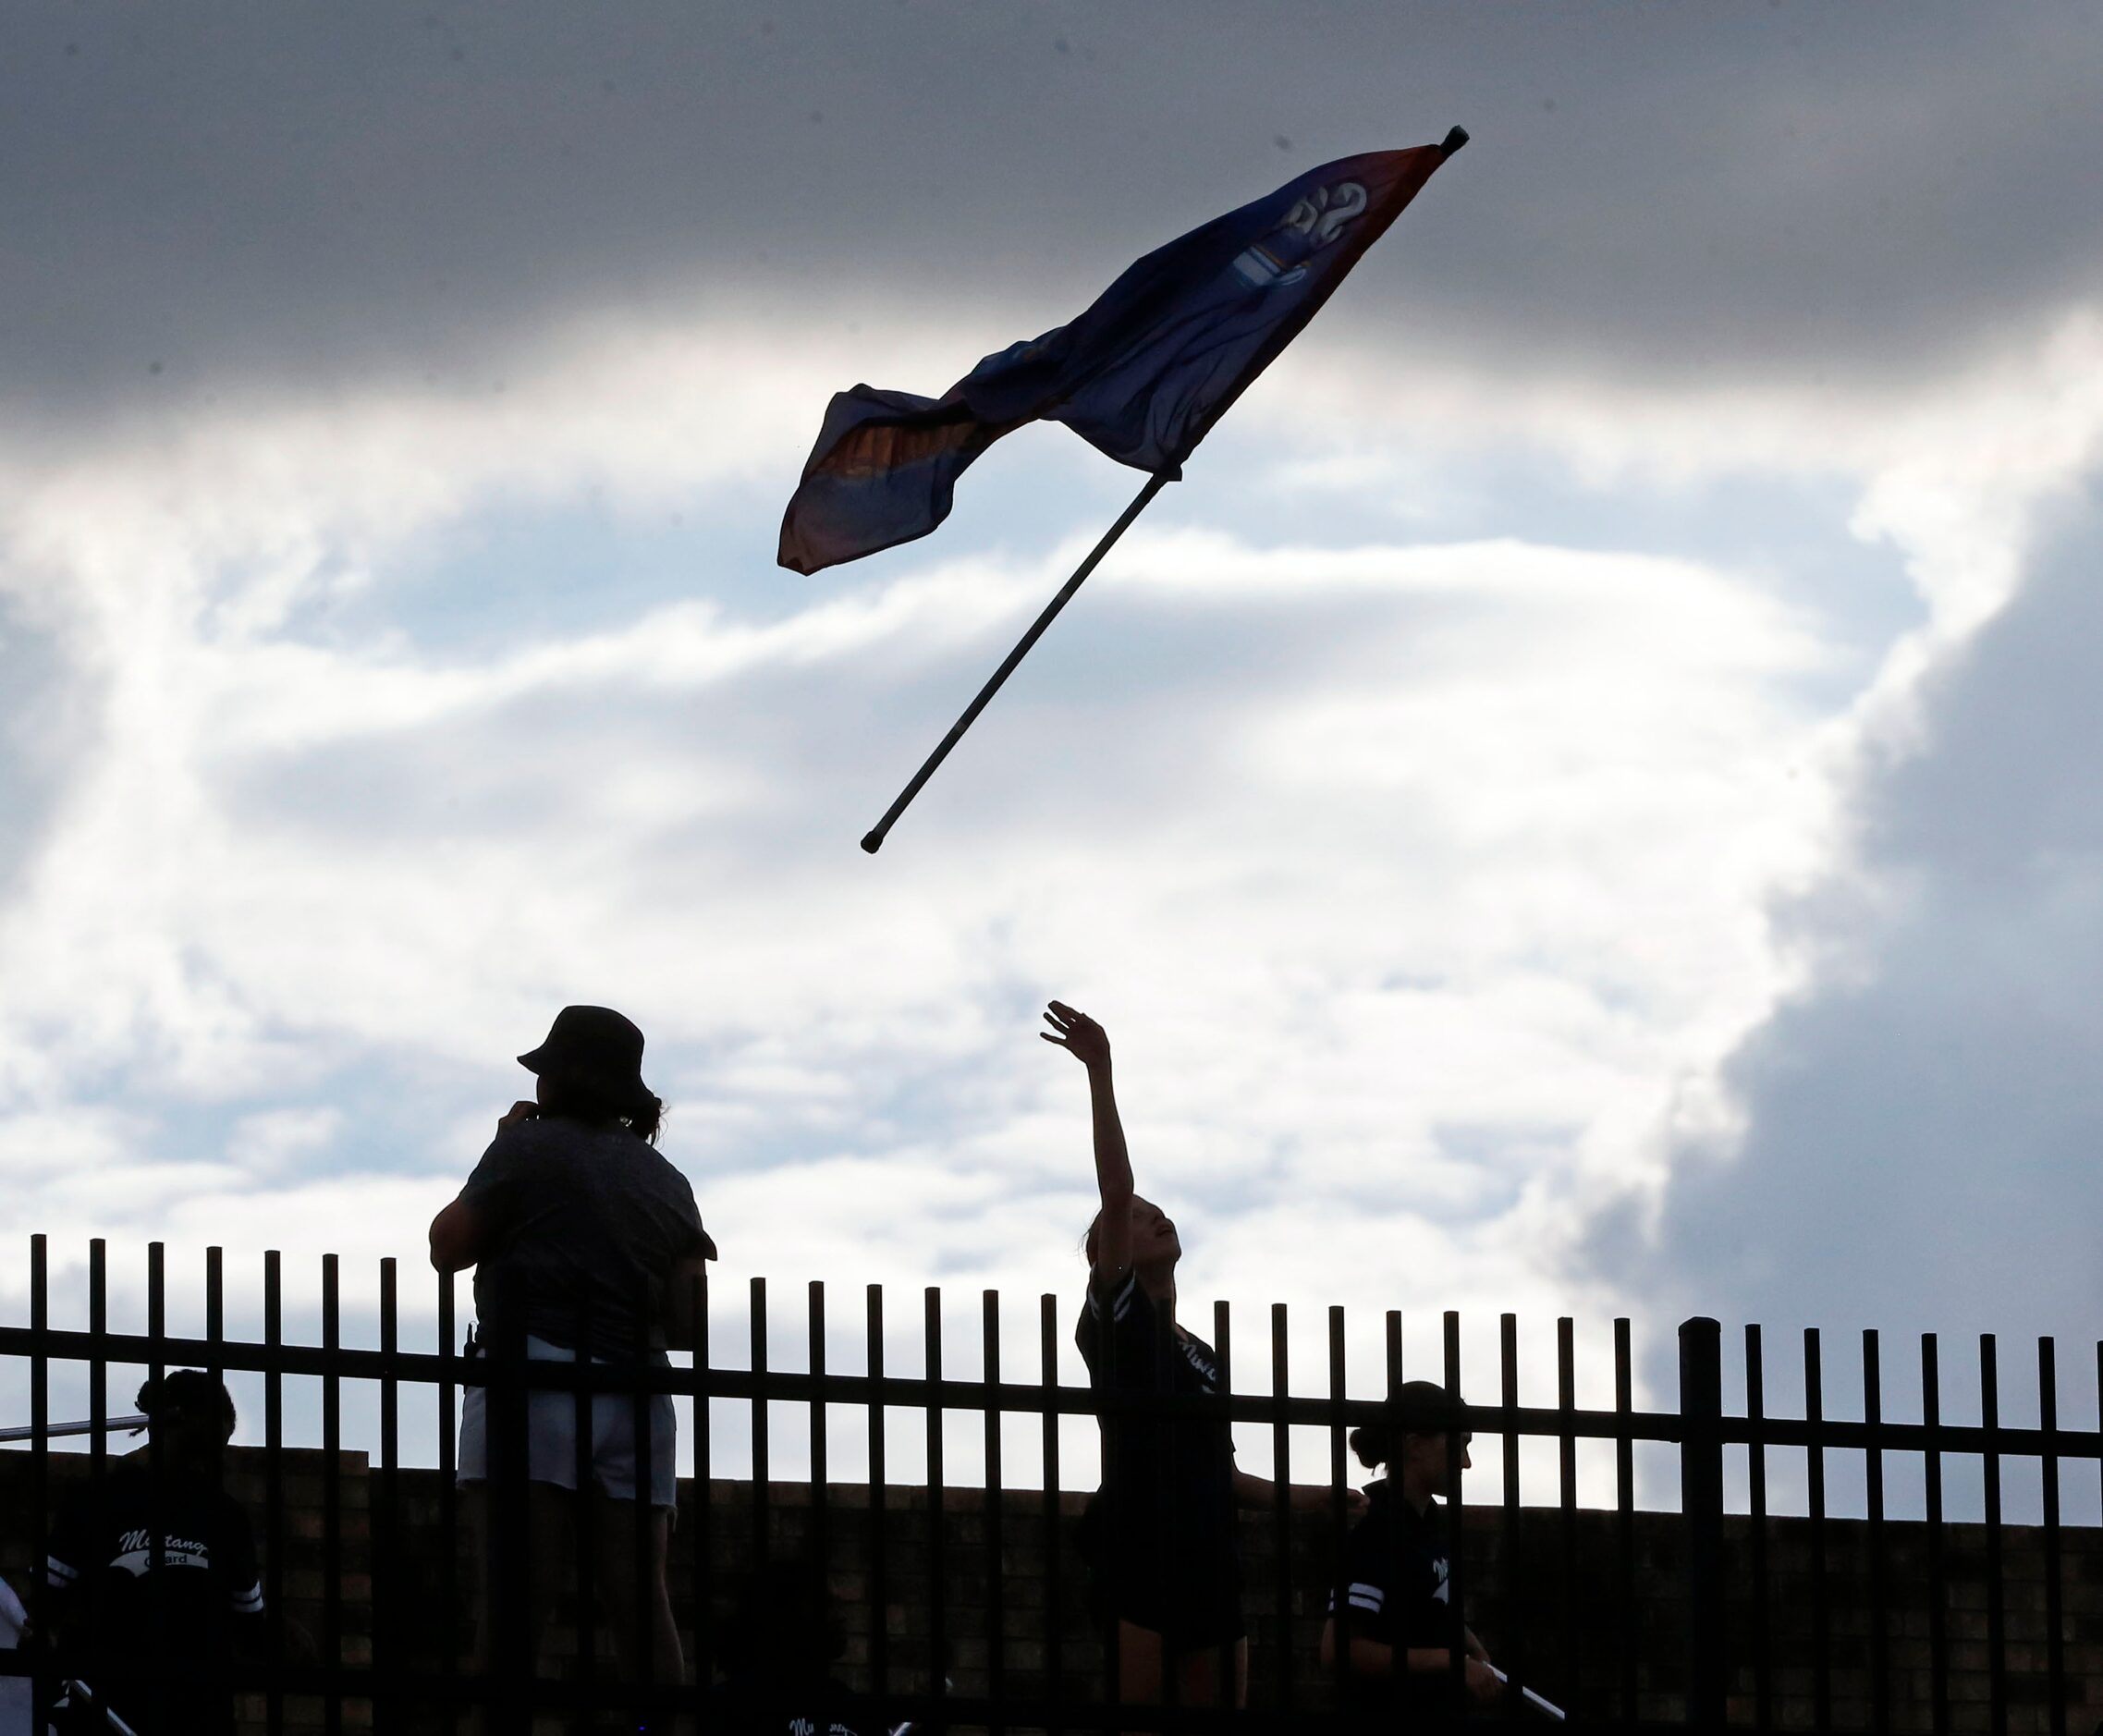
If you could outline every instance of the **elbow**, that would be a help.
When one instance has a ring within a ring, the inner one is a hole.
[[[1319,1643],[1319,1662],[1325,1669],[1334,1669],[1336,1659],[1336,1634],[1334,1619],[1325,1621]]]
[[[433,1220],[428,1232],[429,1259],[434,1270],[441,1274],[451,1274],[474,1264],[476,1253],[469,1229],[453,1207],[448,1207]]]

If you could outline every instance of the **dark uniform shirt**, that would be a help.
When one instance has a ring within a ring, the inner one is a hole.
[[[1114,1567],[1126,1583],[1116,1613],[1155,1631],[1210,1640],[1235,1637],[1240,1632],[1240,1566],[1234,1529],[1233,1447],[1226,1416],[1130,1415],[1102,1418],[1104,1480],[1091,1520],[1091,1552],[1099,1564]],[[1175,1331],[1130,1272],[1107,1297],[1092,1289],[1075,1335],[1095,1390],[1208,1396],[1221,1391],[1217,1355],[1201,1339]]]
[[[565,1117],[540,1117],[498,1131],[459,1195],[483,1218],[488,1252],[475,1267],[474,1290],[478,1317],[485,1330],[520,1329],[568,1349],[578,1349],[581,1321],[589,1316],[593,1353],[617,1360],[633,1356],[640,1333],[652,1347],[662,1349],[666,1276],[679,1260],[712,1251],[688,1180],[646,1142],[623,1126],[594,1126]]]
[[[748,1675],[736,1675],[712,1688],[703,1699],[704,1728],[719,1736],[863,1736],[863,1732],[877,1731],[855,1694],[827,1676],[801,1682],[770,1681]]]
[[[1459,1629],[1450,1603],[1449,1558],[1446,1509],[1434,1499],[1421,1514],[1384,1479],[1367,1486],[1368,1510],[1347,1536],[1344,1560],[1346,1583],[1330,1599],[1330,1611],[1341,1632],[1391,1645],[1396,1653],[1393,1682],[1351,1677],[1349,1699],[1355,1709],[1389,1718],[1397,1707],[1418,1722],[1453,1721],[1451,1675],[1407,1672],[1400,1653],[1411,1648],[1446,1648],[1454,1644]]]
[[[135,1730],[177,1732],[232,1730],[232,1695],[214,1681],[239,1649],[252,1649],[263,1606],[252,1529],[241,1507],[214,1483],[163,1466],[157,1484],[144,1451],[115,1461],[100,1483],[79,1490],[65,1506],[50,1540],[44,1579],[61,1603],[61,1665],[101,1694]],[[148,1670],[153,1681],[124,1680],[128,1670]]]

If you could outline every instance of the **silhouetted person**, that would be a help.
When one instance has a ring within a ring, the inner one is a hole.
[[[262,1652],[263,1603],[253,1533],[244,1510],[223,1488],[224,1452],[235,1428],[236,1411],[224,1384],[200,1370],[179,1370],[140,1388],[135,1403],[148,1420],[149,1443],[113,1462],[100,1481],[76,1491],[63,1508],[49,1542],[38,1629],[55,1674],[82,1681],[93,1695],[69,1692],[54,1713],[62,1730],[105,1730],[99,1709],[106,1705],[143,1736],[231,1732],[234,1700],[226,1676],[237,1657]]]
[[[1247,1648],[1235,1514],[1237,1506],[1269,1510],[1277,1495],[1272,1483],[1235,1470],[1229,1427],[1223,1412],[1217,1415],[1102,1417],[1104,1483],[1083,1520],[1082,1548],[1091,1567],[1091,1607],[1097,1622],[1115,1629],[1120,1704],[1160,1705],[1171,1689],[1179,1706],[1244,1705],[1246,1696]],[[1182,1252],[1174,1225],[1159,1206],[1137,1195],[1114,1092],[1109,1041],[1099,1023],[1053,1000],[1044,1038],[1067,1049],[1088,1069],[1100,1210],[1087,1235],[1090,1287],[1075,1337],[1096,1391],[1213,1395],[1222,1391],[1215,1351],[1176,1322],[1176,1266]],[[1290,1504],[1302,1510],[1326,1508],[1332,1492],[1312,1485],[1293,1488]],[[1231,1680],[1222,1680],[1222,1653],[1231,1658]]]
[[[654,1147],[664,1106],[642,1081],[642,1033],[621,1014],[602,1007],[570,1006],[559,1012],[544,1045],[517,1058],[537,1077],[536,1100],[515,1103],[459,1196],[430,1228],[431,1263],[442,1273],[473,1265],[479,1345],[521,1339],[528,1360],[574,1361],[582,1349],[594,1362],[636,1364],[639,1344],[647,1361],[662,1366],[666,1349],[692,1347],[694,1294],[715,1246],[703,1229],[690,1183]],[[664,1571],[676,1503],[676,1419],[668,1396],[647,1400],[650,1462],[640,1467],[636,1400],[628,1393],[596,1393],[590,1400],[589,1473],[594,1577],[625,1680],[679,1683],[685,1669]],[[527,1629],[534,1649],[559,1592],[573,1583],[578,1491],[577,1395],[548,1388],[525,1395],[529,1555]],[[459,1464],[471,1525],[489,1541],[490,1408],[483,1387],[470,1387],[463,1404]],[[647,1607],[638,1608],[638,1528],[633,1502],[649,1502]],[[491,1640],[487,1572],[478,1609],[477,1671],[487,1668]]]
[[[1350,1447],[1366,1468],[1388,1467],[1388,1477],[1368,1485],[1368,1510],[1346,1540],[1346,1583],[1333,1591],[1320,1647],[1324,1667],[1335,1669],[1339,1645],[1347,1647],[1345,1676],[1348,1704],[1363,1715],[1367,1730],[1409,1730],[1449,1728],[1462,1721],[1467,1705],[1494,1705],[1503,1692],[1479,1640],[1461,1621],[1465,1704],[1454,1700],[1451,1649],[1455,1625],[1450,1598],[1450,1544],[1447,1504],[1458,1499],[1450,1430],[1441,1419],[1452,1410],[1446,1389],[1429,1381],[1412,1381],[1400,1386],[1379,1422],[1351,1432]],[[1459,1441],[1459,1467],[1470,1466],[1469,1436]]]
[[[864,1705],[830,1673],[846,1648],[846,1631],[820,1569],[802,1562],[771,1562],[752,1573],[742,1588],[736,1611],[718,1634],[717,1653],[725,1677],[707,1695],[703,1728],[721,1736],[882,1736],[868,1720]]]

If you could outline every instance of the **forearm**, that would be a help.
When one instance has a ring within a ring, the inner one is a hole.
[[[1233,1473],[1233,1489],[1237,1508],[1247,1510],[1267,1510],[1274,1508],[1278,1485],[1271,1480],[1259,1477],[1237,1469]],[[1294,1484],[1287,1485],[1289,1510],[1299,1512],[1328,1510],[1335,1503],[1336,1492],[1332,1485],[1324,1484]]]
[[[1100,1197],[1105,1204],[1128,1204],[1135,1190],[1126,1140],[1115,1097],[1111,1066],[1107,1058],[1088,1067],[1091,1098],[1094,1154]]]
[[[1349,1671],[1354,1678],[1365,1681],[1388,1681],[1396,1672],[1397,1650],[1387,1643],[1354,1635],[1349,1642]],[[1402,1671],[1407,1674],[1435,1676],[1449,1672],[1452,1666],[1450,1651],[1445,1647],[1412,1647],[1400,1653]],[[1334,1663],[1333,1641],[1323,1648],[1322,1660],[1325,1665]]]

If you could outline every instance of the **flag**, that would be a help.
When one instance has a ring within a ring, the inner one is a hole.
[[[1171,477],[1222,414],[1312,318],[1359,259],[1468,135],[1456,127],[1442,144],[1346,157],[1308,171],[1267,196],[1199,227],[1139,260],[1072,323],[985,358],[939,400],[861,385],[835,396],[782,525],[778,564],[805,574],[930,533],[948,515],[957,477],[1001,434],[1035,419],[1059,421],[1118,462]]]

